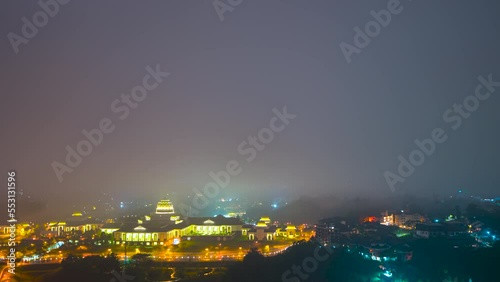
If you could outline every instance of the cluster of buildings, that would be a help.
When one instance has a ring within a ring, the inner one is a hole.
[[[403,261],[412,260],[412,251],[406,243],[416,239],[431,239],[438,238],[446,240],[442,241],[453,246],[489,247],[497,238],[493,231],[484,228],[483,224],[478,221],[469,223],[466,219],[458,220],[452,216],[442,221],[436,220],[431,221],[419,214],[402,211],[394,213],[385,212],[379,217],[370,216],[357,221],[349,221],[343,218],[335,217],[321,220],[315,226],[316,239],[322,244],[336,246],[344,246],[354,249],[366,258],[383,262],[396,260]],[[401,241],[400,237],[407,237]]]
[[[236,238],[255,241],[271,241],[280,238],[292,239],[298,237],[300,233],[296,226],[290,225],[280,226],[273,223],[269,217],[263,217],[255,224],[246,224],[238,217],[225,217],[221,215],[213,217],[191,217],[183,218],[175,212],[174,206],[170,200],[165,199],[158,202],[155,212],[145,216],[125,218],[118,222],[111,221],[101,222],[85,217],[80,213],[74,213],[69,221],[56,221],[46,224],[46,230],[43,235],[47,236],[62,237],[66,235],[75,233],[82,234],[90,231],[95,233],[108,235],[117,244],[127,243],[134,245],[178,245],[182,240],[215,241],[223,241],[232,240]]]
[[[94,231],[98,230],[102,225],[102,223],[98,221],[91,218],[85,217],[79,212],[75,212],[77,213],[73,213],[71,219],[64,221],[53,221],[45,224],[45,230],[41,235],[47,236],[51,236],[58,237],[68,233],[75,232],[79,232],[84,233],[90,231]]]
[[[408,261],[412,259],[414,253],[408,243],[417,239],[425,239],[440,238],[452,246],[480,246],[477,235],[484,231],[480,222],[466,223],[449,218],[441,222],[430,221],[420,214],[403,212],[383,212],[380,217],[370,216],[356,221],[338,217],[334,217],[321,220],[315,225],[315,238],[322,244],[340,247],[345,247],[358,253],[365,258],[381,262],[402,261]],[[493,231],[485,234],[495,239]],[[404,240],[399,239],[406,236]]]
[[[340,218],[330,218],[322,220],[315,226],[316,238],[321,242],[325,244],[330,244],[338,242],[348,242],[355,238],[366,237],[382,237],[386,238],[413,235],[413,237],[426,239],[433,238],[457,238],[462,237],[471,238],[471,233],[473,233],[474,226],[479,226],[478,222],[473,225],[467,225],[466,223],[450,219],[443,222],[431,222],[421,215],[416,213],[407,213],[403,211],[395,213],[390,213],[386,211],[379,217],[370,216],[363,219],[359,222],[347,222],[347,220]]]
[[[28,236],[34,232],[35,226],[33,223],[19,223],[15,225],[16,228],[15,232],[17,237],[23,237]],[[9,225],[0,225],[0,238],[6,238],[10,236],[11,232],[11,226]]]

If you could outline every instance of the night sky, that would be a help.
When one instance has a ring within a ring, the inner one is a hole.
[[[221,21],[212,1],[73,1],[59,5],[59,11],[31,38],[14,48],[9,39],[9,32],[22,36],[23,16],[32,22],[34,14],[43,9],[34,1],[5,1],[0,11],[1,91],[1,171],[16,169],[20,188],[34,200],[43,199],[49,214],[78,207],[107,193],[125,201],[140,198],[159,199],[173,193],[189,195],[212,180],[208,173],[224,170],[228,161],[237,160],[243,172],[232,178],[224,193],[246,196],[263,195],[277,196],[326,195],[376,197],[392,195],[384,175],[386,171],[397,172],[399,154],[406,158],[417,148],[413,140],[431,138],[433,129],[442,128],[448,137],[404,182],[395,184],[397,193],[447,195],[460,188],[477,195],[495,196],[500,187],[499,166],[500,86],[455,130],[442,118],[445,112],[475,92],[479,75],[500,82],[500,4],[496,1],[400,1],[399,13],[391,15],[391,21],[347,62],[340,46],[343,42],[354,46],[355,26],[362,28],[374,18],[369,11],[387,10],[389,1],[265,1],[247,0],[223,13]],[[74,147],[85,138],[81,131],[98,128],[102,118],[110,118],[114,128],[71,173],[64,173],[60,183],[52,166],[54,161],[65,165],[66,146]],[[295,118],[249,163],[238,151],[238,145],[269,125],[275,107],[281,112],[284,106]],[[111,108],[112,102],[142,83],[148,66],[170,73],[123,120]]]

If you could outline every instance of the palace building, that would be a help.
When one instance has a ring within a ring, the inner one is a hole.
[[[105,225],[107,233],[113,231],[113,236],[117,244],[128,242],[134,244],[157,245],[176,244],[182,240],[223,240],[232,239],[237,233],[242,231],[242,221],[238,218],[227,218],[221,215],[214,217],[191,217],[181,220],[181,216],[175,213],[174,207],[171,201],[167,199],[163,199],[158,204],[155,212],[149,216],[145,216],[143,220],[138,220],[137,223],[124,223],[117,229],[116,224]]]
[[[300,234],[296,227],[292,225],[287,225],[280,228],[280,227],[271,224],[271,220],[269,217],[265,216],[258,221],[256,225],[243,225],[242,230],[242,235],[248,236],[248,240],[264,241],[270,241],[274,240],[279,237],[290,239],[297,238]]]
[[[166,198],[157,203],[156,210],[149,215],[142,216],[134,216],[123,218],[121,222],[110,221],[106,223],[99,223],[90,218],[86,218],[80,213],[74,213],[71,219],[67,221],[54,221],[46,225],[47,233],[60,237],[75,231],[83,233],[90,231],[112,235],[115,244],[148,245],[178,245],[182,240],[205,241],[223,241],[232,240],[242,235],[249,240],[259,241],[268,240],[274,240],[278,237],[292,239],[300,235],[295,226],[289,225],[281,228],[271,223],[270,217],[262,217],[256,225],[244,225],[240,218],[226,217],[220,215],[213,217],[190,217],[181,219],[180,215],[175,213],[174,207],[171,201]]]
[[[139,220],[137,224],[123,224],[118,230],[114,231],[114,238],[117,243],[130,242],[136,243],[136,242],[148,245],[156,245],[173,244],[189,237],[189,240],[204,239],[223,240],[234,237],[236,232],[241,232],[242,222],[236,218],[228,218],[221,215],[214,217],[192,217],[185,220],[176,220],[168,222],[163,221],[143,221]]]
[[[138,220],[137,223],[124,223],[117,229],[116,224],[103,226],[107,232],[113,231],[113,236],[115,240],[116,244],[128,243],[146,245],[166,245],[177,244],[183,240],[209,240],[222,241],[231,240],[240,235],[246,236],[248,240],[265,241],[269,241],[274,240],[278,237],[290,239],[296,238],[301,234],[294,225],[287,225],[280,228],[272,223],[271,219],[266,216],[262,217],[256,225],[244,225],[242,221],[238,218],[230,218],[220,215],[213,217],[190,217],[183,219],[175,213],[174,207],[170,200],[164,199],[158,203],[155,213],[145,217],[144,220]]]
[[[103,224],[89,217],[85,217],[79,212],[73,213],[71,218],[65,221],[53,221],[49,223],[45,224],[46,229],[48,234],[55,236],[62,236],[69,233],[78,232],[84,233],[88,231],[95,231],[100,229],[103,225]]]

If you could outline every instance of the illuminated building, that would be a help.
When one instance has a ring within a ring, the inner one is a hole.
[[[248,231],[252,230],[254,227],[254,225],[250,224],[246,224],[242,225],[242,235],[244,236],[248,236]]]
[[[249,240],[266,241],[271,241],[276,239],[276,237],[281,237],[291,239],[298,237],[300,235],[300,231],[295,226],[291,225],[287,225],[286,227],[280,228],[276,226],[271,224],[271,220],[269,217],[265,216],[258,221],[256,225],[244,225],[242,228],[242,235],[247,236]]]
[[[214,217],[191,217],[181,220],[181,216],[175,213],[174,207],[171,201],[167,199],[163,199],[158,204],[155,213],[150,216],[145,216],[143,220],[138,220],[137,223],[123,223],[118,230],[113,230],[113,235],[117,244],[127,242],[150,245],[159,245],[177,243],[184,238],[191,240],[225,240],[233,236],[237,232],[242,232],[242,223],[239,218],[227,218],[221,215]],[[112,232],[109,227],[105,232]]]
[[[277,227],[275,226],[269,226],[262,221],[261,221],[251,229],[247,231],[249,241],[250,240],[262,241],[264,240],[271,241],[275,239],[277,234],[276,235]]]
[[[221,215],[214,217],[195,217],[187,218],[185,221],[181,220],[167,222],[149,221],[139,222],[136,224],[125,224],[113,233],[116,243],[128,242],[139,243],[149,245],[157,245],[172,244],[175,240],[179,241],[188,237],[192,240],[225,240],[225,237],[230,237],[236,232],[242,232],[242,223],[239,219],[233,218],[227,218]]]
[[[15,230],[16,236],[26,236],[32,233],[34,229],[34,225],[33,224],[25,223],[17,223],[15,226]],[[0,233],[3,237],[7,237],[10,236],[11,232],[11,226],[9,225],[0,225]]]
[[[384,215],[382,217],[380,224],[388,226],[390,226],[394,225],[394,214],[390,214],[390,216],[387,211],[386,211]]]
[[[147,225],[145,226],[137,224],[135,225],[128,224],[124,224],[122,227],[113,233],[114,238],[117,244],[127,242],[139,243],[149,245],[161,245],[165,244],[169,241],[174,239],[180,237],[180,232],[178,228],[183,228],[180,226],[169,226]]]
[[[414,228],[417,223],[422,223],[426,220],[425,219],[422,215],[418,214],[412,214],[406,213],[402,210],[401,213],[394,213],[388,214],[390,213],[386,211],[383,215],[380,224],[388,226],[397,226],[401,228],[408,229],[414,229]]]
[[[410,246],[406,244],[402,245],[395,246],[393,247],[389,245],[381,243],[377,244],[372,244],[365,246],[361,245],[360,254],[366,259],[370,259],[376,261],[384,262],[393,261],[408,261],[412,260],[413,256],[413,252]]]
[[[271,223],[271,219],[267,216],[263,216],[265,217],[260,217],[262,218],[258,221],[263,222],[266,224],[270,224]]]
[[[175,214],[174,207],[171,201],[167,199],[164,199],[157,203],[156,213],[155,211],[155,213],[159,215],[168,214]]]
[[[80,222],[78,221],[70,221],[66,222],[62,221],[60,222],[51,222],[46,225],[47,229],[54,235],[61,236],[66,233],[76,232],[77,231],[83,233],[88,231],[92,231],[99,230],[102,225],[103,224],[95,222],[89,221]]]
[[[290,239],[293,239],[299,236],[300,235],[300,231],[295,227],[297,226],[290,225],[285,226],[287,227],[277,229],[277,234],[278,236]]]
[[[235,218],[227,218],[221,215],[219,215],[213,218],[205,217],[198,217],[188,218],[187,223],[190,225],[185,228],[185,234],[190,235],[199,235],[203,236],[210,235],[226,235],[230,234],[234,232],[242,232],[242,223],[239,219]]]
[[[114,232],[119,230],[121,226],[121,224],[113,223],[107,223],[102,226],[101,226],[100,230],[106,234],[113,234]]]
[[[178,244],[181,240],[205,241],[209,240],[220,241],[233,240],[239,233],[251,240],[275,240],[276,236],[282,236],[288,238],[293,238],[298,237],[300,233],[295,226],[291,225],[286,226],[281,229],[271,224],[271,219],[268,217],[262,217],[260,221],[255,225],[243,225],[243,223],[239,218],[225,217],[221,215],[213,217],[190,217],[183,219],[178,215],[174,213],[174,205],[166,199],[159,202],[157,207],[155,213],[150,216],[146,216],[142,219],[136,218],[134,222],[124,222],[119,225],[115,224],[107,224],[101,227],[101,231],[108,234],[113,234],[116,244],[128,243],[144,245],[161,245]]]
[[[388,252],[391,248],[392,247],[388,245],[383,243],[373,243],[367,246],[363,246],[366,252],[366,255],[363,251],[364,256],[373,260],[378,261],[383,261],[381,260],[387,261],[383,258],[388,256]]]
[[[72,214],[72,216],[69,220],[65,221],[53,221],[49,223],[45,224],[46,229],[51,235],[56,236],[62,236],[68,233],[77,232],[86,233],[84,232],[99,230],[103,224],[89,217],[83,217],[82,213],[77,212]]]

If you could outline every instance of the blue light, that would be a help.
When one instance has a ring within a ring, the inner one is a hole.
[[[435,219],[434,222],[437,223],[439,222],[439,219]]]
[[[273,208],[277,208],[279,206],[277,204],[273,204],[272,206]]]

